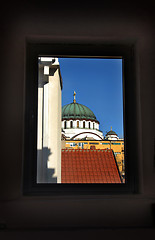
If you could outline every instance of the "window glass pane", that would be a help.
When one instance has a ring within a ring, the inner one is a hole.
[[[125,175],[124,148],[123,115],[123,98],[122,59],[73,58],[51,57],[44,57],[38,58],[38,107],[37,134],[37,183],[104,183],[108,184],[113,183],[124,183]]]

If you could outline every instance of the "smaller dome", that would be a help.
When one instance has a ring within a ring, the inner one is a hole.
[[[109,132],[107,132],[106,136],[110,135],[114,135],[119,136],[115,133],[117,132],[112,131],[112,126],[111,129]]]
[[[109,135],[118,135],[113,131],[109,131],[106,135],[106,136]]]

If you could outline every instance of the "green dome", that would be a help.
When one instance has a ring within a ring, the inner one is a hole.
[[[68,104],[63,106],[62,109],[62,119],[86,119],[95,120],[97,121],[95,116],[93,112],[87,107],[81,104],[77,103],[73,103],[75,102]]]

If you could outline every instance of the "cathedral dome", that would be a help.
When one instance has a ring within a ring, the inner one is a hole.
[[[62,119],[79,119],[83,120],[81,119],[93,120],[97,121],[96,118],[96,117],[92,111],[87,107],[84,105],[74,102],[69,104],[68,104],[64,106],[63,105],[62,112]]]

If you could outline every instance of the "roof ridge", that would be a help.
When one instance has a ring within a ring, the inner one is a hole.
[[[67,149],[65,148],[61,150],[66,151],[91,151],[104,152],[102,151],[107,152],[111,152],[114,150],[110,149]]]

